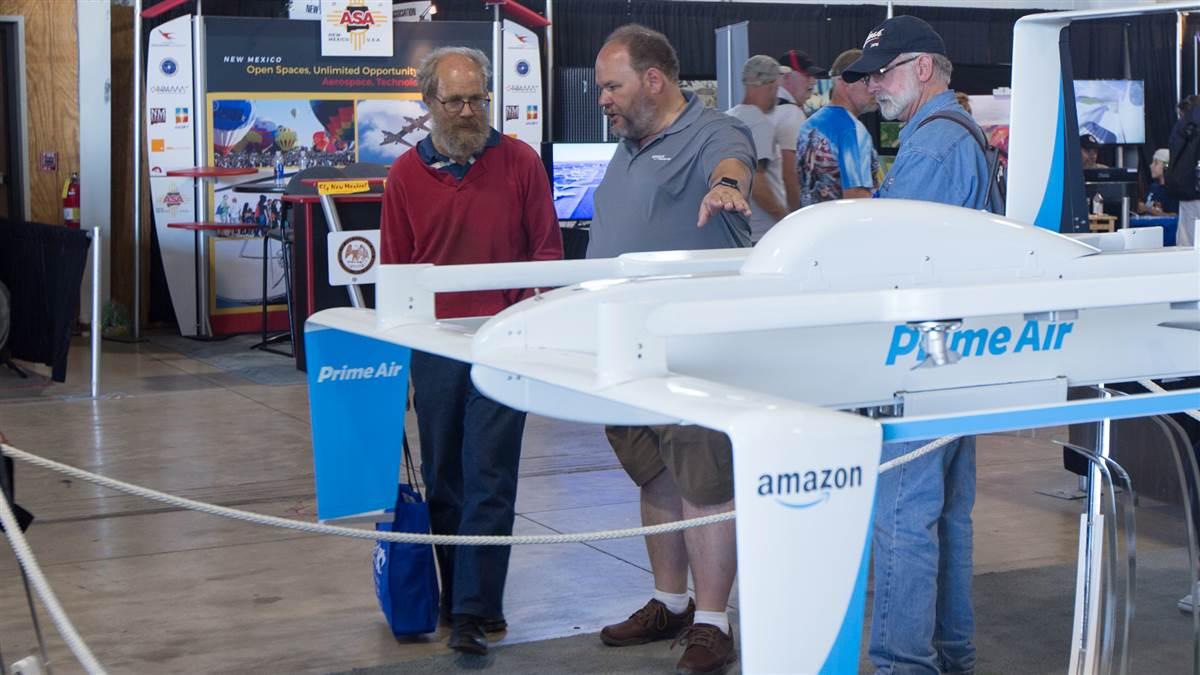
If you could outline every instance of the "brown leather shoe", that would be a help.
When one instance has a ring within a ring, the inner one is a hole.
[[[685,644],[686,648],[677,663],[676,670],[677,675],[720,675],[726,672],[729,666],[738,659],[732,636],[724,634],[719,627],[708,624],[694,624],[684,629],[678,636],[673,644]]]
[[[663,603],[652,598],[644,607],[638,610],[625,621],[604,627],[601,632],[601,640],[605,645],[617,647],[636,645],[673,638],[682,630],[692,624],[695,611],[694,602],[690,599],[686,610],[680,614],[671,613]]]

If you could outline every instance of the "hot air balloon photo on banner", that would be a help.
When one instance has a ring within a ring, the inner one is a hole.
[[[312,112],[323,126],[336,152],[353,148],[355,133],[354,119],[355,115],[354,101],[320,100],[312,100],[310,104]]]
[[[221,155],[228,155],[247,133],[254,122],[254,105],[248,100],[219,100],[214,102],[212,122],[214,150]]]
[[[254,125],[233,148],[233,152],[242,152],[246,150],[261,152],[271,150],[275,142],[277,127],[276,123],[269,120],[258,120]]]
[[[213,107],[213,162],[216,166],[236,168],[274,168],[277,159],[281,159],[288,173],[311,166],[344,166],[357,161],[355,129],[355,101],[347,100],[263,99],[259,100],[215,100]]]
[[[298,138],[296,133],[293,129],[283,126],[279,126],[274,136],[276,146],[285,153],[289,152],[295,148]]]

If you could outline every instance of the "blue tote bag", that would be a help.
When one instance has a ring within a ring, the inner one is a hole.
[[[375,589],[381,608],[394,635],[398,637],[434,632],[437,628],[439,597],[435,558],[432,545],[377,541],[374,551],[373,562]],[[430,524],[428,507],[416,487],[416,477],[406,436],[403,445],[409,484],[400,484],[392,523],[376,523],[377,531],[430,533]]]

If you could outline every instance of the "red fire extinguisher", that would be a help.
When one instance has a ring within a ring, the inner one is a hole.
[[[63,204],[64,224],[68,227],[75,229],[80,229],[80,192],[79,175],[76,171],[71,174],[70,180],[64,183],[63,194]]]

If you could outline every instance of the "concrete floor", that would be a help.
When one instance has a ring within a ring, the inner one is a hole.
[[[28,537],[63,606],[102,664],[114,672],[149,673],[199,672],[316,673],[399,662],[446,650],[444,632],[403,643],[392,638],[377,607],[371,580],[371,543],[261,527],[173,509],[18,464],[16,498],[38,518]],[[104,343],[103,399],[86,400],[88,347],[80,341],[72,350],[68,384],[23,383],[0,371],[0,428],[15,447],[115,478],[195,499],[280,516],[312,520],[315,513],[306,386],[261,386],[157,345]],[[1074,486],[1074,478],[1061,471],[1060,449],[1049,440],[1066,437],[1063,428],[988,437],[979,440],[975,551],[977,574],[1074,561],[1080,503],[1046,498],[1033,491]],[[641,606],[653,586],[642,541],[622,540],[589,545],[529,546],[514,549],[506,599],[510,629],[495,644],[510,644],[593,632]],[[638,525],[637,491],[618,466],[599,428],[530,417],[522,461],[516,532],[522,534],[599,530]],[[0,645],[6,665],[35,650],[35,642],[14,555],[0,545]],[[44,613],[41,617],[56,674],[80,671]]]

